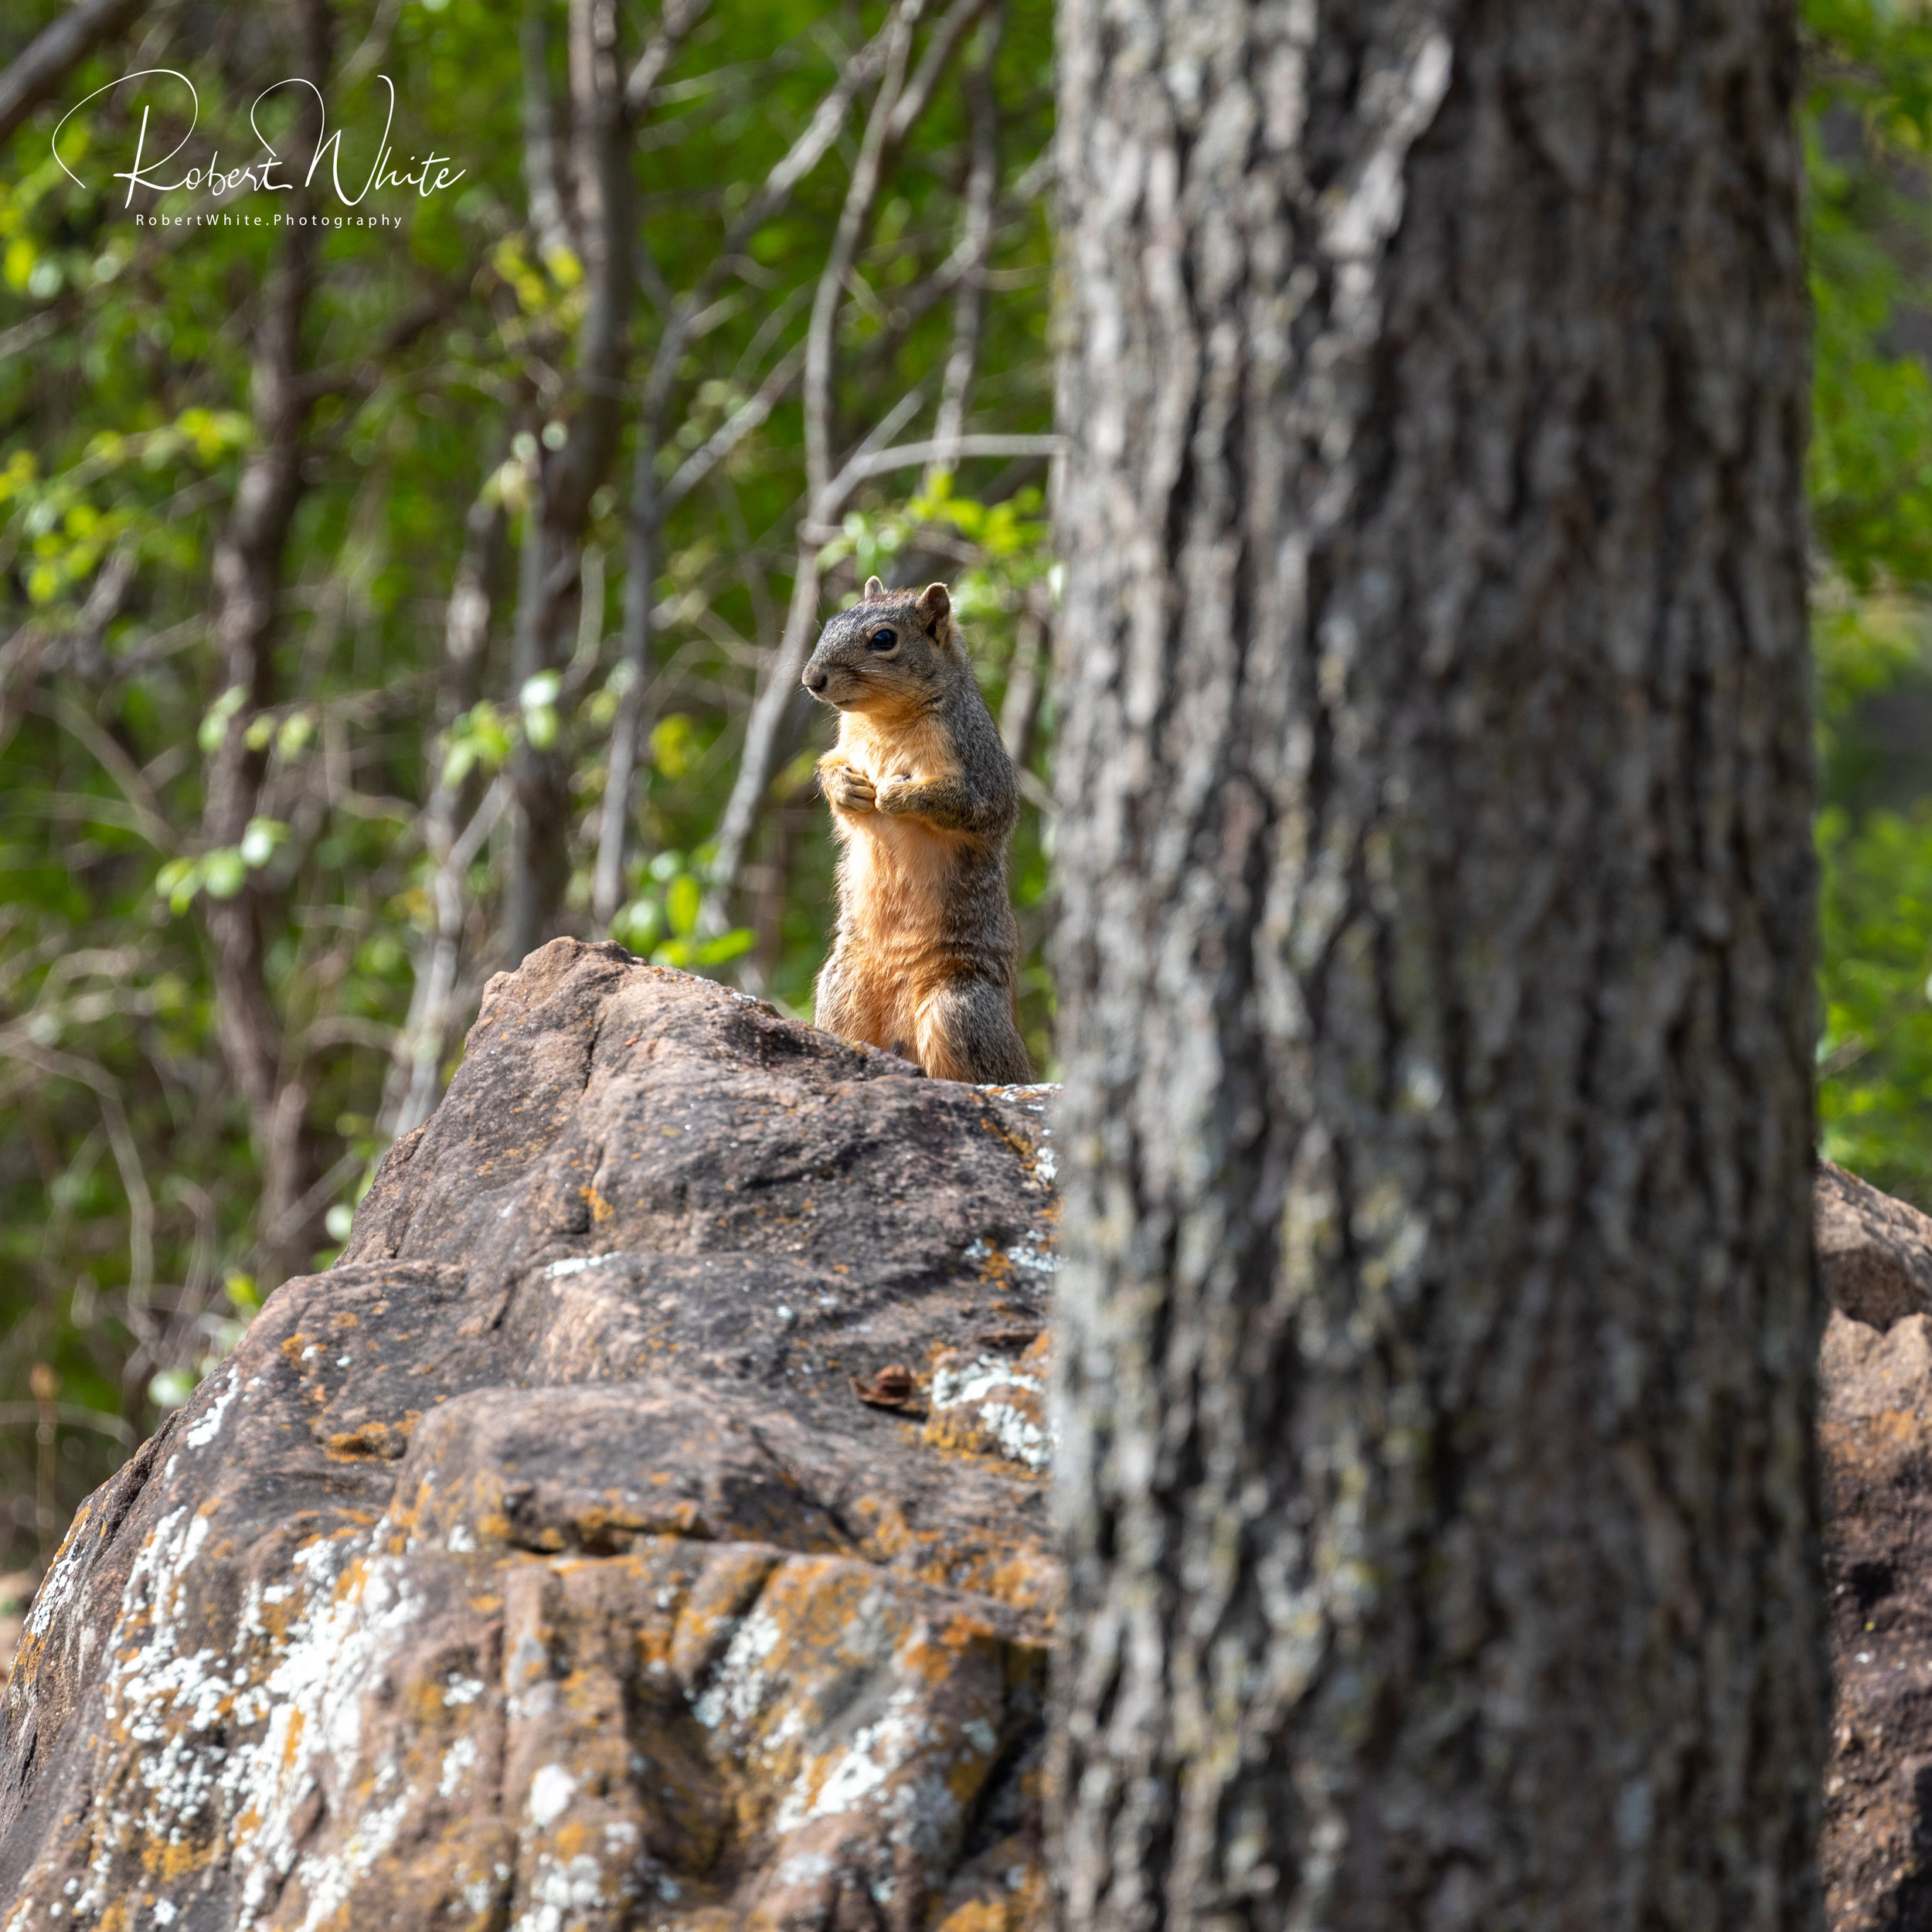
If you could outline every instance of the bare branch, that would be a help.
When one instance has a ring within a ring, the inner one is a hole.
[[[642,113],[648,105],[658,80],[675,56],[682,42],[708,9],[709,0],[668,0],[657,30],[646,43],[624,85],[623,100],[625,113],[634,118]]]
[[[53,699],[51,708],[56,723],[78,741],[114,780],[126,799],[141,836],[158,852],[170,856],[179,849],[176,837],[148,782],[118,742],[68,693],[59,692]]]
[[[407,1070],[409,1082],[394,1104],[393,1117],[383,1123],[389,1138],[401,1138],[427,1119],[435,1104],[439,1073],[454,1010],[465,913],[464,886],[468,870],[510,803],[513,790],[507,776],[497,777],[468,825],[440,860],[432,886],[438,923],[427,971],[420,971],[412,1012],[393,1044],[396,1067]]]
[[[59,87],[66,74],[94,48],[128,26],[140,13],[145,0],[80,0],[80,3],[55,19],[0,75],[0,144],[7,140],[29,114]]]
[[[524,170],[530,219],[541,256],[547,260],[560,256],[576,254],[563,202],[558,160],[554,114],[548,76],[544,0],[526,0],[520,32],[523,91]]]
[[[0,1029],[0,1055],[30,1064],[47,1077],[69,1078],[90,1088],[94,1094],[128,1202],[130,1227],[129,1300],[137,1305],[144,1304],[154,1282],[154,1203],[138,1148],[121,1099],[119,1083],[97,1063],[79,1055],[39,1045],[17,1026]]]
[[[270,1252],[321,1213],[334,1195],[364,1166],[363,1156],[352,1148],[342,1155],[299,1199],[288,1206],[264,1230],[257,1241],[257,1252]]]
[[[918,467],[944,459],[964,460],[978,457],[1056,457],[1065,453],[1067,439],[1056,434],[1014,435],[988,433],[959,436],[947,444],[933,439],[869,453],[862,450],[849,460],[837,478],[838,487],[827,492],[827,507],[817,513],[818,520],[827,520],[843,508],[841,489],[845,497],[863,480],[897,469]]]
[[[827,259],[818,279],[807,336],[803,390],[807,486],[815,497],[822,492],[828,480],[832,430],[832,374],[835,325],[848,273],[880,189],[888,129],[900,91],[923,0],[903,0],[888,22],[883,75],[866,126]]]
[[[138,1442],[136,1430],[120,1416],[77,1404],[56,1402],[49,1406],[56,1420],[64,1426],[86,1427],[114,1437],[125,1449],[132,1450]],[[0,1426],[22,1426],[39,1420],[43,1406],[37,1402],[0,1403]]]
[[[761,387],[682,464],[665,485],[659,498],[660,514],[668,514],[749,435],[764,422],[798,378],[803,366],[804,353],[802,344],[787,353],[774,368]]]
[[[990,78],[1005,19],[1003,5],[994,8],[968,79],[972,150],[960,242],[955,254],[964,257],[955,300],[954,333],[935,423],[935,438],[944,452],[928,468],[928,483],[940,470],[951,469],[956,458],[949,452],[963,430],[966,402],[977,360],[985,287],[992,241],[994,201],[998,171],[997,104]]]
[[[962,37],[984,9],[987,0],[956,0],[956,4],[937,25],[909,85],[893,107],[886,135],[889,145],[895,147],[903,142],[928,105],[939,77],[951,60]]]

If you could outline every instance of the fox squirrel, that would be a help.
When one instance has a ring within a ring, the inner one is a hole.
[[[1020,1083],[1033,1075],[1015,1021],[1019,934],[1006,886],[1006,849],[1017,815],[1016,778],[958,635],[946,586],[934,583],[921,593],[890,593],[873,577],[858,604],[830,621],[802,675],[807,691],[841,713],[838,743],[817,767],[842,850],[838,874],[838,921],[833,948],[815,983],[814,1023],[842,1037],[883,1047],[917,1063],[928,1076],[979,1083]]]

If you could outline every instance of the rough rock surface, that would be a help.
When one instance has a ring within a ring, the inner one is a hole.
[[[1932,1217],[1883,1192],[1829,1161],[1820,1160],[1815,1191],[1815,1227],[1817,1250],[1835,1306],[1852,1318],[1883,1331],[1905,1315],[1932,1314]]]
[[[1828,1163],[1821,1163],[1815,1201],[1820,1261],[1834,1305],[1821,1352],[1819,1422],[1835,1694],[1821,1849],[1832,1932],[1903,1932],[1932,1924],[1932,1219]]]
[[[707,982],[560,940],[493,984],[444,1104],[386,1160],[341,1263],[277,1291],[232,1359],[83,1509],[38,1595],[6,1695],[0,1801],[0,1927],[225,1928],[942,1927],[989,1932],[1041,1917],[1037,1779],[1046,1639],[1057,1584],[1046,1526],[1042,1334],[1056,1203],[1043,1092],[929,1081],[887,1055],[849,1048]]]
[[[270,1927],[613,1932],[620,1927],[913,1928],[989,1932],[1046,1923],[1037,1806],[1045,1646],[1057,1584],[1046,1516],[1045,1316],[1056,1205],[1045,1091],[927,1082],[887,1055],[848,1048],[711,984],[563,940],[494,984],[444,1107],[384,1164],[340,1264],[277,1292],[230,1362],[83,1509],[34,1604],[6,1696],[0,1772],[0,1932]],[[1818,1252],[1835,1307],[1821,1351],[1821,1410],[1837,1695],[1823,1851],[1834,1932],[1932,1925],[1932,1220],[1827,1164],[1818,1182]],[[896,1393],[894,1366],[913,1372],[901,1408],[861,1400]]]

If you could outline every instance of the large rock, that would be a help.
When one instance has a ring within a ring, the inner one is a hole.
[[[444,1106],[386,1159],[339,1264],[278,1291],[233,1358],[81,1512],[36,1600],[5,1699],[0,1882],[5,1932],[85,1927],[454,1928],[1019,1927],[1040,1917],[1037,1781],[1046,1640],[1056,1587],[1046,1512],[1041,1338],[1056,1204],[1043,1092],[928,1081],[889,1055],[849,1048],[711,984],[563,940],[494,982]]]
[[[336,1268],[279,1291],[230,1362],[83,1510],[35,1602],[6,1698],[0,1801],[0,1932],[461,1928],[912,1928],[993,1932],[1046,1923],[1037,1815],[1045,1647],[1056,1587],[1044,1499],[1043,1328],[1056,1203],[1043,1092],[927,1082],[887,1055],[848,1048],[709,983],[642,966],[619,951],[559,940],[492,987],[444,1106],[386,1161]],[[1932,1221],[1826,1165],[1818,1182],[1819,1257],[1835,1306],[1822,1351],[1821,1413],[1837,1695],[1823,1850],[1834,1932],[1932,1926]]]
[[[1827,1525],[1826,1569],[1836,1688],[1822,1847],[1829,1920],[1835,1932],[1904,1932],[1932,1925],[1932,1219],[1828,1163],[1821,1163],[1815,1199],[1820,1263],[1834,1306],[1821,1352],[1819,1430]]]
[[[1815,1227],[1818,1255],[1835,1306],[1849,1318],[1883,1332],[1904,1316],[1932,1313],[1932,1218],[1877,1189],[1831,1162],[1821,1160],[1815,1189]]]

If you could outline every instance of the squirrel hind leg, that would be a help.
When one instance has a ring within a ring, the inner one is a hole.
[[[990,981],[962,978],[937,988],[920,1002],[914,1023],[916,1056],[928,1077],[981,1084],[1024,1084],[1034,1078],[1029,1058],[1014,1022],[1011,989]]]
[[[821,968],[814,987],[813,1026],[849,1040],[864,1042],[871,1040],[862,986],[836,951]]]

